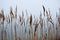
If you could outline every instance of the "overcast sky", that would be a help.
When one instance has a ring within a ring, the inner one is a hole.
[[[30,15],[30,13],[31,13],[36,16],[38,16],[41,10],[42,13],[42,5],[44,5],[47,10],[49,8],[51,10],[51,14],[52,14],[54,18],[56,12],[56,10],[57,12],[60,7],[60,0],[0,0],[0,10],[3,9],[4,9],[5,15],[8,15],[9,14],[10,6],[12,6],[14,12],[15,10],[16,4],[18,8],[18,14],[21,14],[22,10],[25,12],[26,9]]]

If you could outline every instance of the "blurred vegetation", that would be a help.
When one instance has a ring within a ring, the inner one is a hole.
[[[13,12],[13,8],[11,6],[10,8],[10,12],[7,18],[6,16],[5,18],[4,11],[5,10],[1,10],[0,15],[0,40],[60,40],[59,36],[60,38],[60,16],[59,16],[58,16],[59,15],[60,15],[60,9],[59,7],[59,13],[58,15],[56,14],[56,19],[55,21],[53,20],[51,15],[51,11],[46,9],[44,5],[41,7],[43,8],[43,12],[40,11],[40,15],[39,19],[34,17],[31,12],[31,15],[27,17],[27,9],[26,11],[26,15],[27,21],[24,16],[25,16],[24,13],[24,11],[22,11],[22,16],[20,15],[18,19],[17,17],[18,12],[17,14],[17,12],[18,10],[16,5],[15,12]],[[56,25],[54,22],[56,21]],[[44,16],[44,18],[41,17]],[[10,15],[11,16],[9,16],[9,15]],[[34,19],[34,20],[33,21],[33,19]],[[6,23],[7,23],[7,24],[6,25]],[[46,29],[46,27],[47,27],[47,28]],[[39,29],[39,30],[38,31],[38,29]],[[39,33],[39,31],[40,31],[40,32]]]

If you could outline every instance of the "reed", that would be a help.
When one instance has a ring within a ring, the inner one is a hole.
[[[32,23],[32,13],[30,16],[30,23],[29,21],[31,27]]]
[[[12,7],[10,7],[10,26],[11,30],[10,37],[11,39],[9,40],[12,40],[12,23],[14,16]]]
[[[17,18],[17,6],[16,4],[15,13],[15,18]]]
[[[58,16],[58,22],[60,26],[60,16]]]
[[[43,9],[43,14],[45,17],[45,9],[44,5],[42,5]]]
[[[41,28],[43,28],[43,24],[42,13],[40,11],[40,24]]]
[[[17,36],[16,29],[16,23],[15,21],[14,28],[15,36],[15,40],[17,40]]]
[[[33,40],[39,40],[37,39],[37,31],[40,24],[40,30],[42,30],[40,31],[41,32],[41,34],[40,33],[41,37],[40,38],[41,38],[41,40],[51,40],[54,39],[52,36],[54,34],[52,34],[52,31],[55,31],[56,30],[56,34],[54,33],[56,35],[56,37],[55,36],[56,40],[58,39],[58,36],[57,36],[60,31],[57,31],[60,30],[59,27],[60,27],[60,8],[59,8],[59,17],[56,12],[56,29],[54,25],[55,25],[55,21],[53,19],[51,14],[51,11],[48,9],[47,11],[45,7],[43,4],[42,7],[43,7],[43,14],[40,12],[40,16],[39,19],[38,19],[34,17],[34,19],[33,19],[33,15],[31,13],[30,16],[28,17],[27,13],[28,14],[27,10],[26,10],[26,17],[27,19],[25,20],[25,14],[24,11],[22,11],[22,16],[19,16],[19,20],[17,19],[17,12],[18,12],[17,5],[15,9],[15,12],[13,12],[13,10],[12,7],[10,7],[10,16],[8,15],[8,17],[7,18],[5,18],[5,15],[4,15],[4,10],[1,10],[1,12],[0,12],[0,19],[2,19],[0,20],[0,24],[2,24],[3,25],[3,27],[2,27],[2,31],[1,31],[1,40],[7,40],[6,36],[7,37],[7,32],[6,29],[4,28],[4,23],[6,19],[6,22],[8,22],[11,27],[10,32],[11,31],[10,33],[9,36],[11,36],[10,40],[12,40],[13,37],[12,32],[14,35],[15,40],[21,40],[21,38],[20,37],[17,37],[17,33],[19,33],[19,32],[17,32],[17,29],[19,30],[18,28],[16,28],[16,24],[19,25],[16,23],[16,21],[14,22],[14,20],[13,19],[16,18],[16,20],[18,20],[19,21],[19,24],[22,24],[18,26],[24,26],[22,29],[23,30],[24,27],[25,27],[25,30],[23,31],[28,34],[29,33],[29,36],[31,36],[31,38],[33,38]],[[14,24],[13,24],[14,25],[14,34],[12,30],[13,30],[13,26],[12,26],[12,23],[14,22]],[[27,31],[27,28],[25,26],[30,25],[28,27],[30,27],[28,30],[30,31]],[[45,29],[47,25],[47,28],[49,28],[45,31]],[[48,33],[45,32],[47,31]],[[14,13],[16,14],[14,15]],[[35,28],[33,29],[33,27]],[[31,34],[33,35],[31,36]],[[33,21],[33,20],[35,20]],[[33,32],[31,33],[31,32]],[[28,39],[28,37],[27,38]],[[44,18],[43,18],[44,17]],[[34,22],[34,23],[33,23]],[[25,23],[26,23],[26,24]],[[46,23],[46,24],[45,24]],[[8,24],[7,24],[8,25]],[[23,25],[24,24],[24,25]],[[55,28],[55,29],[54,29]],[[21,31],[21,30],[20,30]],[[22,32],[23,33],[23,32]],[[19,34],[20,35],[20,34]],[[27,36],[27,35],[26,36]]]
[[[33,40],[37,40],[37,36],[36,32],[38,28],[38,20],[34,20],[36,21],[35,25],[34,34]]]

